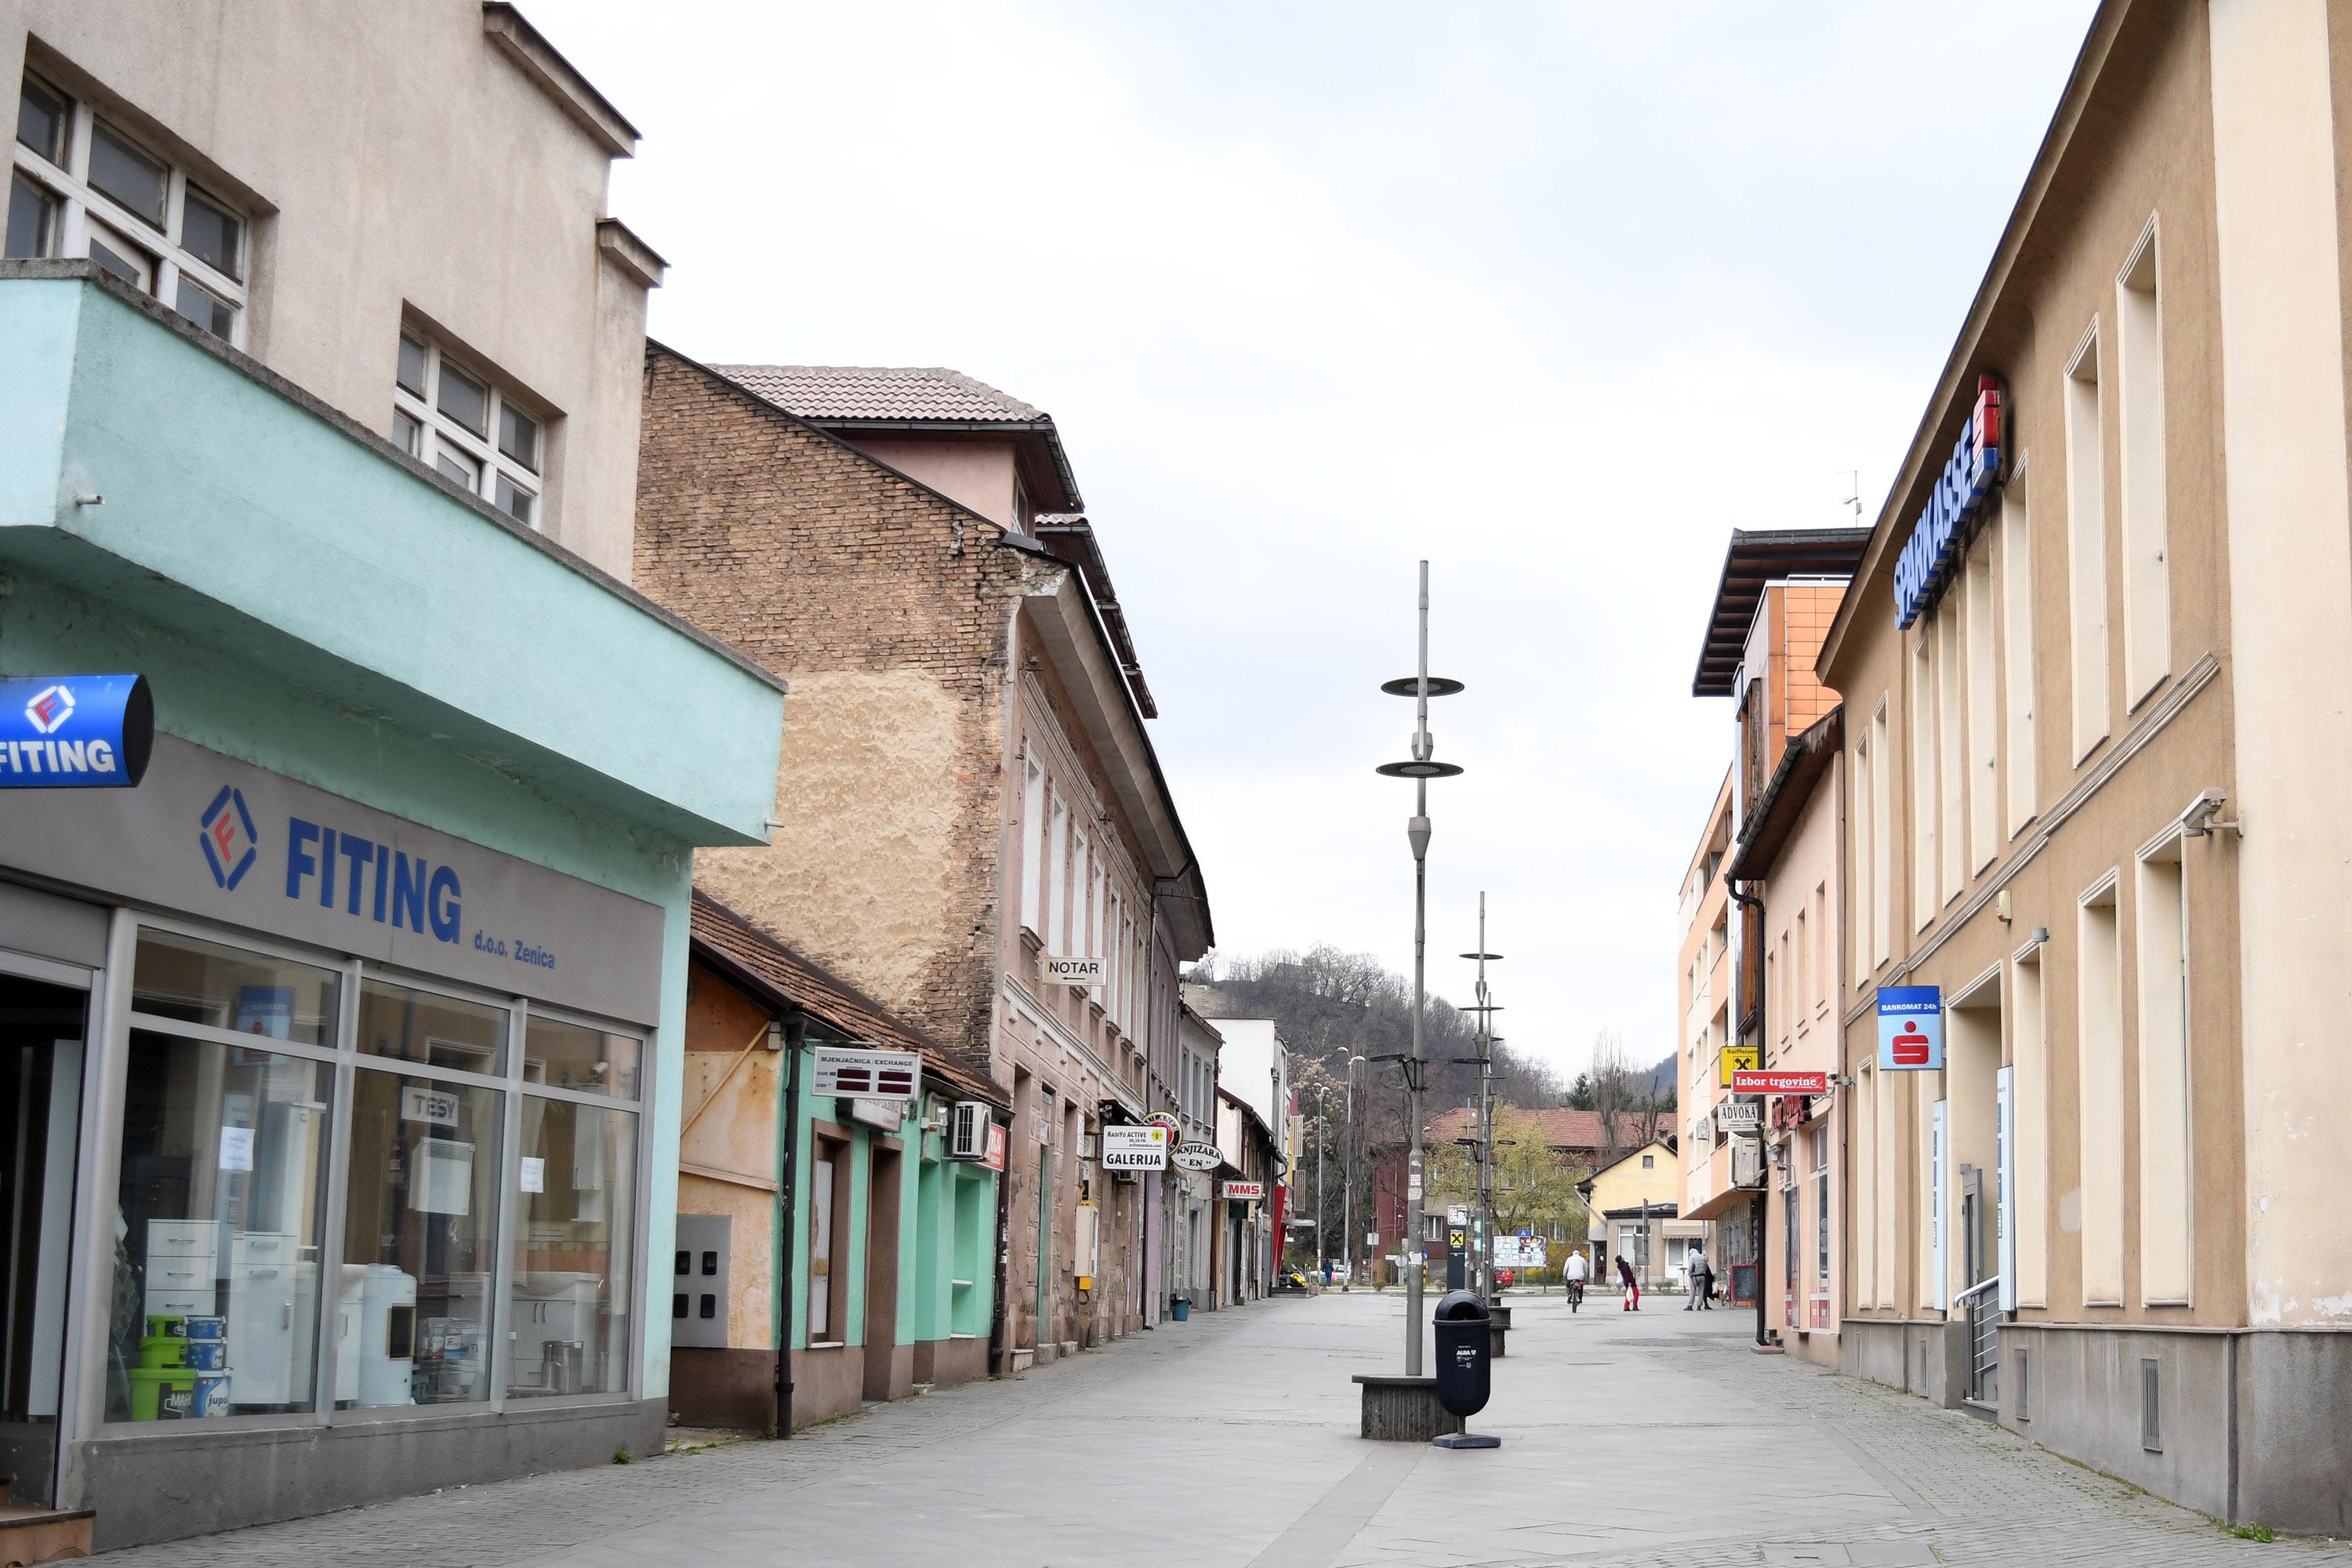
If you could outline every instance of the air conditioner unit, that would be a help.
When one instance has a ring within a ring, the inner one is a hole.
[[[986,1159],[992,1116],[992,1110],[985,1102],[961,1101],[952,1106],[948,1125],[948,1157],[954,1160],[981,1161]]]
[[[1760,1139],[1750,1136],[1734,1137],[1731,1142],[1732,1164],[1732,1186],[1738,1188],[1761,1188],[1764,1184],[1764,1163]]]

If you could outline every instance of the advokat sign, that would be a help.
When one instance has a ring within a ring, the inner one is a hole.
[[[640,1024],[657,1019],[664,911],[657,906],[381,812],[168,735],[157,735],[145,780],[137,789],[27,791],[0,813],[0,863],[202,919]]]

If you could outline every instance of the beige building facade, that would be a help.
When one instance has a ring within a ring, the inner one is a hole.
[[[1845,695],[1847,978],[1840,1011],[1852,1096],[1844,1364],[1948,1405],[1976,1403],[2033,1440],[2221,1518],[2341,1533],[2352,1519],[2352,1243],[2339,1175],[2352,1135],[2352,1059],[2333,1040],[2329,1004],[2352,980],[2352,831],[2341,805],[2352,728],[2340,687],[2352,660],[2352,490],[2347,459],[2347,177],[2352,168],[2352,6],[2327,0],[2107,3],[2101,9],[1820,660],[1822,679]],[[1939,987],[1944,1058],[1936,1071],[1881,1062],[1878,987]]]
[[[628,579],[646,291],[662,281],[663,260],[605,210],[610,163],[635,153],[636,130],[509,5],[465,0],[353,10],[330,26],[296,24],[283,6],[246,0],[195,9],[158,0],[115,7],[53,0],[0,2],[0,75],[26,88],[8,196],[10,257],[87,257],[394,444],[442,476],[624,582]]]

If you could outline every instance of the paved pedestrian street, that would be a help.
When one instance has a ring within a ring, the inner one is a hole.
[[[824,1425],[787,1443],[745,1441],[611,1467],[458,1489],[352,1511],[111,1555],[114,1567],[466,1568],[515,1565],[941,1563],[1075,1568],[1160,1561],[1287,1568],[1370,1565],[2090,1563],[2352,1563],[2352,1546],[2294,1540],[2241,1542],[2208,1520],[2034,1448],[1987,1423],[1747,1346],[1747,1314],[1685,1314],[1668,1298],[1633,1316],[1599,1296],[1573,1316],[1558,1297],[1517,1297],[1510,1354],[1496,1365],[1495,1402],[1471,1426],[1503,1436],[1500,1450],[1455,1452],[1360,1440],[1351,1372],[1389,1368],[1402,1341],[1402,1299],[1395,1291],[1268,1301],[1170,1325],[1021,1378],[944,1391]]]

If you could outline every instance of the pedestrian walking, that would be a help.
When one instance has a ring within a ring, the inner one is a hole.
[[[1630,1261],[1621,1254],[1616,1259],[1616,1267],[1624,1295],[1620,1310],[1640,1310],[1640,1288]]]
[[[1693,1304],[1696,1310],[1712,1310],[1713,1272],[1702,1244],[1695,1240],[1692,1245],[1688,1260]]]

